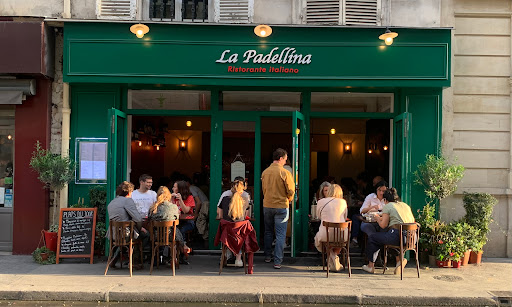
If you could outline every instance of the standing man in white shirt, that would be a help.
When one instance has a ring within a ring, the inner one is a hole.
[[[139,188],[132,193],[132,198],[136,205],[138,211],[143,218],[147,217],[148,215],[149,208],[155,203],[157,199],[157,195],[155,191],[151,190],[152,184],[153,184],[153,180],[151,176],[147,174],[144,174],[139,177],[139,184],[140,184]]]

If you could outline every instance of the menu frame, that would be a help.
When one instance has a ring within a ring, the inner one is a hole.
[[[56,263],[59,264],[59,258],[90,258],[90,264],[93,264],[94,249],[95,233],[97,214],[97,208],[61,208],[59,216],[59,221],[58,240],[57,244]],[[61,239],[62,231],[63,213],[67,211],[93,211],[93,219],[91,239],[90,242],[91,246],[90,250],[90,254],[61,254]]]

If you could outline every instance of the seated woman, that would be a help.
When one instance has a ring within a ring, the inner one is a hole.
[[[352,216],[352,225],[351,238],[353,242],[357,244],[358,242],[359,231],[360,229],[368,235],[380,231],[379,226],[375,224],[371,223],[361,223],[361,215],[370,212],[377,212],[382,210],[385,204],[383,196],[387,188],[387,181],[382,180],[375,184],[375,192],[368,195],[365,199],[360,209],[360,214],[356,214]]]
[[[171,221],[179,219],[180,212],[177,206],[171,203],[171,194],[168,188],[164,186],[160,186],[157,192],[157,200],[150,208],[148,214],[148,219],[151,221]],[[179,242],[179,248],[182,253],[187,254],[190,252],[190,248],[187,246],[181,231],[177,229],[175,237],[177,242]]]
[[[382,211],[382,216],[376,215],[375,217],[380,227],[388,231],[376,232],[370,235],[369,235],[366,248],[366,254],[368,259],[370,259],[368,265],[363,265],[362,269],[367,272],[373,274],[375,269],[374,266],[380,249],[385,245],[400,245],[400,224],[405,223],[414,223],[415,220],[410,207],[405,203],[401,202],[398,196],[395,188],[390,188],[385,191],[383,196],[386,204]],[[407,261],[405,258],[402,264],[398,255],[396,261],[397,265],[394,272],[396,274],[399,272],[400,266],[405,267]]]
[[[245,189],[245,184],[243,180],[237,180],[235,179],[232,183],[231,188],[232,196],[226,196],[221,199],[220,204],[218,208],[218,216],[222,219],[230,222],[234,222],[241,221],[245,220],[246,211],[249,207],[248,202],[241,196]],[[235,262],[235,266],[242,267],[243,263],[241,257],[241,250],[236,256]]]
[[[327,238],[326,228],[322,225],[324,221],[335,223],[341,223],[346,221],[347,215],[347,206],[346,202],[343,198],[343,192],[340,186],[336,184],[333,184],[329,186],[326,197],[318,201],[317,206],[317,214],[321,222],[319,230],[315,236],[315,245],[318,251],[322,252],[321,242],[325,242]],[[328,265],[331,271],[339,271],[342,267],[339,261],[338,255],[341,251],[341,249],[333,249],[328,256]]]
[[[317,201],[319,200],[327,197],[327,192],[329,188],[331,185],[332,184],[324,180],[320,186],[316,196],[317,197]]]
[[[190,190],[189,185],[186,181],[181,180],[174,183],[173,187],[173,191],[171,201],[174,204],[178,206],[180,213],[193,214],[195,206],[195,201],[193,196]],[[193,219],[192,219],[180,222],[180,229],[183,234],[194,229],[195,227],[195,223]]]
[[[221,226],[231,222],[233,227],[237,227],[237,222],[242,222],[246,220],[246,211],[249,207],[247,200],[242,195],[245,189],[245,182],[242,180],[236,180],[232,182],[231,188],[232,196],[225,196],[221,201],[218,211],[220,217],[222,218],[220,227]],[[247,221],[250,226],[246,228],[246,230],[240,232],[241,237],[237,239],[245,241],[247,236],[251,236],[249,239],[251,248],[246,250],[248,253],[249,258],[248,265],[248,270],[249,274],[252,274],[253,253],[259,249],[256,239],[254,230],[251,224]],[[239,267],[243,267],[243,262],[241,258],[241,244],[238,254],[235,249],[232,253],[236,254],[235,266]],[[222,239],[220,234],[218,233],[215,241],[218,242]],[[245,244],[246,248],[249,244]]]

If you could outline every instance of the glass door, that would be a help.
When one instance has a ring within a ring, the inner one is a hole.
[[[394,164],[393,162],[394,167],[393,186],[396,187],[399,195],[405,203],[410,203],[410,197],[411,193],[410,188],[412,183],[411,180],[411,162],[410,158],[411,150],[411,137],[410,133],[411,121],[411,113],[406,112],[395,117],[393,121],[394,125]]]
[[[300,248],[299,240],[302,227],[302,219],[301,217],[303,209],[307,211],[308,206],[303,205],[308,203],[303,201],[302,202],[301,191],[301,185],[298,180],[301,179],[299,170],[304,169],[304,154],[303,149],[305,129],[304,120],[304,116],[299,111],[293,112],[292,125],[292,154],[290,158],[292,162],[292,172],[295,184],[295,195],[290,207],[290,213],[292,226],[291,233],[291,257],[295,257]]]

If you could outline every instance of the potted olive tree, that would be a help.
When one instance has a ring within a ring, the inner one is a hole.
[[[54,211],[51,217],[51,219],[49,231],[44,231],[46,244],[49,249],[55,252],[56,250],[58,225],[59,199],[59,192],[65,185],[74,179],[75,163],[68,157],[66,157],[53,153],[49,150],[43,148],[38,140],[35,145],[35,149],[30,160],[30,167],[38,173],[38,179],[44,184],[44,188],[47,188],[54,192],[53,203]]]
[[[492,216],[493,208],[498,202],[496,198],[487,193],[464,193],[463,201],[466,212],[464,219],[467,223],[471,225],[480,231],[478,236],[474,239],[475,243],[472,250],[470,258],[470,263],[475,263],[480,264],[483,251],[482,250],[483,245],[488,241],[488,234],[490,231],[490,225],[493,220]]]
[[[438,222],[436,210],[436,206],[445,198],[453,194],[457,188],[457,183],[463,178],[465,168],[461,165],[453,164],[441,154],[438,155],[428,154],[424,163],[420,164],[414,174],[415,178],[414,182],[423,187],[426,197],[426,204],[422,210],[417,210],[418,222],[421,226],[420,244],[423,243],[422,250],[431,253],[429,256],[429,262],[431,267],[436,258],[438,249],[436,245],[440,240],[438,239],[440,230],[444,228],[442,224]]]

